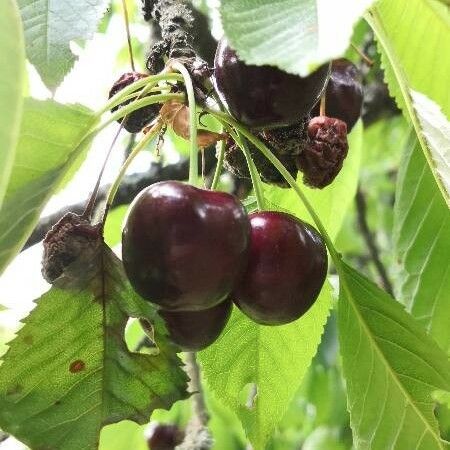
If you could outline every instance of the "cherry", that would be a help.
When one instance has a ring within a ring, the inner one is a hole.
[[[323,92],[329,71],[328,65],[322,66],[307,77],[302,77],[290,74],[272,66],[263,66],[247,65],[237,57],[236,52],[230,48],[226,39],[221,39],[216,50],[213,82],[216,90],[223,104],[236,119],[250,127],[264,129],[290,125],[295,123],[308,114]]]
[[[325,104],[326,115],[330,117],[339,119],[343,121],[347,124],[347,132],[351,130],[361,115],[361,111],[363,100],[362,75],[357,67],[349,60],[343,58],[332,61],[331,75],[327,85],[326,91]],[[311,114],[313,116],[319,116],[320,101],[314,108]]]
[[[152,428],[151,433],[147,441],[150,450],[174,450],[177,445],[181,444],[184,438],[184,433],[177,425],[158,424]]]
[[[129,210],[122,236],[122,250],[124,267],[134,289],[144,298],[169,311],[196,311],[211,308],[225,299],[232,290],[236,280],[245,268],[248,253],[249,225],[247,215],[243,207],[235,197],[226,193],[201,189],[176,181],[166,181],[156,183],[146,188],[135,198]]]
[[[249,216],[251,227],[249,262],[246,272],[237,286],[233,294],[233,299],[237,306],[252,320],[263,325],[278,325],[291,322],[302,316],[313,304],[317,298],[324,283],[327,271],[327,255],[325,246],[320,235],[312,226],[305,223],[290,214],[270,211],[254,213]]]
[[[159,104],[153,104],[138,109],[127,115],[124,122],[124,128],[131,133],[138,133],[147,125],[151,123],[157,116],[159,112],[160,106]],[[113,85],[109,93],[109,98],[110,98],[122,89],[136,81],[147,76],[147,75],[137,72],[129,72],[122,75]],[[113,112],[131,102],[131,100],[128,100],[111,109],[112,113]],[[117,122],[121,123],[125,119],[121,119]]]
[[[185,351],[199,351],[209,346],[217,339],[227,323],[231,313],[232,308],[232,304],[231,300],[226,300],[212,308],[199,311],[168,311],[160,310],[159,313],[163,318],[166,324],[171,340]]]

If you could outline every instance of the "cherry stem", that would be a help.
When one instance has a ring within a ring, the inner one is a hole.
[[[230,134],[241,149],[244,154],[248,167],[250,175],[256,198],[258,208],[261,212],[265,210],[265,202],[261,179],[254,162],[252,158],[246,142],[241,133],[236,129],[236,133],[230,130]]]
[[[126,0],[122,0],[123,12],[127,38],[128,48],[130,60],[131,68],[134,73],[135,71],[135,66],[134,62],[132,46],[131,41],[131,37],[129,23],[128,8],[127,10]]]
[[[110,188],[107,196],[105,208],[102,220],[103,226],[104,224],[108,213],[121,182],[127,170],[131,163],[140,151],[146,146],[148,142],[156,136],[164,124],[160,121],[157,121],[156,123],[144,136],[135,146],[126,159],[121,168],[119,173]]]
[[[321,97],[320,102],[319,112],[320,116],[325,116],[326,114],[326,92],[324,92]]]
[[[127,86],[121,90],[109,99],[107,103],[95,115],[100,116],[105,112],[111,109],[119,104],[123,102],[127,95],[134,93],[139,89],[144,87],[150,89],[156,85],[159,81],[183,81],[183,77],[179,74],[175,73],[166,73],[164,70],[162,73],[155,75],[151,75],[147,77],[142,78]]]
[[[352,42],[351,41],[351,46],[366,63],[368,66],[372,66],[374,63],[375,62],[371,59],[362,51]]]
[[[198,186],[198,160],[197,137],[197,125],[196,106],[194,90],[192,80],[188,71],[185,66],[178,61],[172,61],[168,63],[170,67],[180,72],[184,79],[184,81],[188,99],[189,113],[190,146],[189,176],[189,183],[194,186]]]
[[[124,120],[123,119],[115,135],[106,155],[102,166],[95,185],[82,216],[87,219],[91,218],[101,181],[104,172],[113,148],[119,136],[119,135],[123,128]]]
[[[209,109],[204,110],[216,118],[221,122],[232,126],[237,130],[250,142],[258,148],[261,152],[276,168],[292,188],[305,206],[308,212],[311,216],[318,229],[322,235],[334,262],[337,267],[341,267],[341,258],[319,217],[305,195],[300,188],[293,177],[278,159],[264,143],[260,139],[256,137],[242,125],[232,118],[227,114]]]
[[[219,141],[218,142],[216,147],[218,152],[217,163],[212,183],[211,182],[210,190],[216,190],[218,185],[223,167],[225,153],[226,145],[226,141],[223,139]]]

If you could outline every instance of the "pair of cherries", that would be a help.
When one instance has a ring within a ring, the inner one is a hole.
[[[301,317],[314,303],[323,285],[327,270],[327,253],[319,233],[312,227],[289,214],[270,211],[259,212],[248,215],[238,199],[227,193],[201,189],[176,181],[164,181],[149,186],[138,195],[130,207],[123,232],[122,242],[123,262],[128,277],[133,287],[140,295],[158,306],[167,326],[171,339],[183,349],[193,351],[205,348],[217,339],[229,319],[233,302],[251,319],[262,325],[278,325],[288,323]]]

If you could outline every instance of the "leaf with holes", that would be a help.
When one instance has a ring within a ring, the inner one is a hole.
[[[400,304],[352,268],[340,262],[338,269],[340,278],[339,329],[341,352],[348,395],[348,403],[355,448],[362,450],[410,449],[423,450],[444,450],[445,446],[440,437],[437,421],[434,415],[434,402],[431,395],[434,390],[441,389],[446,391],[450,390],[450,365],[446,355],[405,310]]]
[[[75,1],[63,0],[18,0],[24,28],[27,57],[36,68],[47,87],[53,91],[57,88],[74,64],[76,57],[70,50],[70,42],[79,40],[84,41],[92,37],[109,1],[103,0],[79,0]]]
[[[32,99],[27,99],[24,104],[22,122],[17,149],[10,179],[0,214],[0,274],[19,251],[32,231],[39,218],[41,212],[48,200],[62,184],[67,174],[80,164],[85,155],[90,141],[83,138],[97,120],[91,111],[83,107],[74,105],[62,105],[52,101],[39,101]]]
[[[23,100],[22,95],[23,85],[25,81],[25,60],[24,43],[20,15],[14,0],[6,0],[2,7],[2,14],[0,14],[0,65],[2,69],[0,73],[0,114],[2,118],[0,122],[0,141],[3,148],[0,152],[0,209],[2,204],[11,171],[19,133],[20,121]]]
[[[411,0],[407,2],[400,0],[379,0],[366,16],[378,39],[382,65],[385,71],[385,78],[391,94],[405,114],[412,122],[424,153],[439,187],[448,205],[450,205],[449,154],[448,122],[445,116],[450,117],[450,97],[448,93],[448,82],[449,60],[441,56],[450,53],[450,45],[449,32],[450,16],[448,8],[434,1]],[[444,150],[440,151],[439,146],[434,145],[444,140]],[[441,159],[442,155],[446,157],[443,168]],[[441,126],[447,122],[447,131]],[[434,119],[429,121],[430,114]],[[442,108],[444,115],[438,110]]]
[[[47,450],[93,450],[97,448],[101,428],[106,425],[128,419],[141,424],[147,423],[154,408],[170,408],[175,401],[186,397],[186,377],[175,349],[165,338],[165,329],[150,303],[139,298],[127,283],[120,260],[99,240],[88,260],[76,261],[68,268],[82,266],[83,277],[66,277],[71,283],[54,287],[37,301],[37,306],[25,321],[25,325],[11,343],[0,367],[0,427],[34,449],[43,448]],[[130,352],[124,340],[125,327],[129,316],[145,318],[153,323],[155,338],[159,351],[151,355]]]
[[[318,65],[343,54],[349,45],[355,22],[373,2],[373,0],[342,0],[338,2],[311,0],[222,0],[220,12],[225,33],[232,47],[236,49],[240,57],[249,64],[262,65],[274,65],[288,72],[305,76]]]
[[[311,309],[300,319],[287,325],[270,327],[256,324],[235,308],[223,333],[215,343],[200,353],[200,359],[206,381],[216,396],[237,414],[255,450],[263,449],[278,423],[282,418],[302,381],[316,351],[329,313],[331,298],[330,286],[325,285],[319,298]],[[252,383],[256,383],[257,393],[251,408],[246,406],[247,387]]]
[[[399,294],[398,298],[433,337],[445,351],[450,350],[450,310],[448,306],[450,287],[450,222],[450,213],[437,187],[418,143],[415,139],[406,150],[400,169],[397,187],[394,220],[394,233],[395,251],[399,265],[399,272],[397,279]]]

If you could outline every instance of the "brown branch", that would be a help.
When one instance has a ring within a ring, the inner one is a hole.
[[[378,248],[373,235],[369,228],[367,220],[367,206],[365,197],[360,187],[358,187],[355,200],[356,202],[358,222],[359,228],[367,246],[373,263],[374,264],[379,276],[383,287],[385,291],[394,296],[392,284],[388,277],[386,269],[381,261]]]
[[[164,166],[159,163],[152,164],[147,172],[129,175],[125,177],[116,195],[113,206],[125,205],[129,204],[142,189],[158,181],[175,180],[185,180],[188,178],[189,160],[183,160],[177,163]],[[73,212],[80,215],[83,212],[86,205],[86,201],[84,198],[81,202],[68,206],[52,214],[41,219],[35,229],[22,249],[23,250],[37,243],[43,239],[52,226],[68,212]],[[213,150],[206,149],[205,152],[207,173],[213,169],[215,159]],[[97,201],[100,202],[105,199],[110,185],[106,185],[101,187],[98,194]]]

